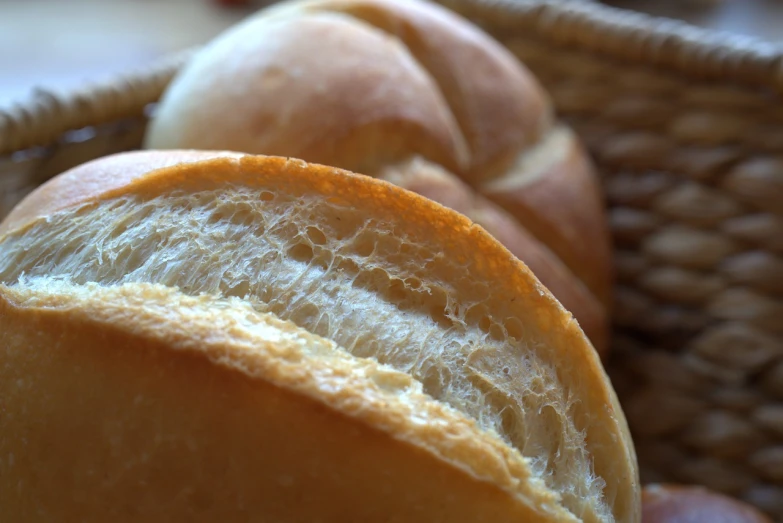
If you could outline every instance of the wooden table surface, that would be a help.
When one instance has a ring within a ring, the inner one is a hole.
[[[222,8],[210,0],[0,0],[0,106],[24,100],[34,86],[66,90],[70,87],[115,73],[143,66],[168,53],[200,44],[248,14],[253,8]],[[609,4],[645,11],[656,15],[681,18],[700,25],[773,40],[783,40],[783,0],[606,0]],[[700,4],[712,7],[692,7]],[[256,7],[264,2],[255,2]]]

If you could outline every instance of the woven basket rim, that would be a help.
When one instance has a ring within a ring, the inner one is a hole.
[[[775,43],[761,38],[700,27],[681,20],[667,18],[607,5],[591,0],[440,0],[445,4],[484,18],[501,27],[530,29],[537,39],[553,45],[575,47],[611,59],[635,62],[649,67],[664,68],[684,76],[727,80],[750,86],[772,88],[779,92],[783,90],[783,43]]]
[[[437,0],[472,19],[487,21],[504,30],[524,30],[538,40],[551,45],[574,47],[607,58],[670,71],[686,77],[705,78],[780,92],[783,85],[783,46],[750,37],[723,33],[694,26],[684,22],[599,4],[592,0]],[[34,88],[28,99],[0,108],[0,156],[51,144],[68,131],[141,115],[146,106],[159,98],[169,81],[196,49],[190,49],[163,58],[135,71],[113,76],[74,90],[61,92],[45,88]]]
[[[122,73],[109,75],[73,89],[64,90],[47,87],[33,87],[26,99],[13,102],[5,107],[0,106],[0,157],[38,147],[51,145],[69,131],[143,116],[147,106],[157,100],[175,74],[187,61],[198,48],[190,48],[158,59],[149,64]]]

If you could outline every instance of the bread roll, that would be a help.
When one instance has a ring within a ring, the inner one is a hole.
[[[165,92],[144,141],[148,149],[216,149],[293,157],[379,177],[390,171],[407,170],[411,188],[426,188],[430,169],[418,171],[414,167],[435,165],[483,199],[482,207],[493,215],[504,210],[506,229],[529,238],[524,248],[511,251],[530,266],[538,277],[575,316],[601,354],[606,350],[612,279],[610,243],[601,191],[587,156],[571,132],[555,121],[548,97],[528,71],[499,44],[470,23],[436,4],[407,0],[316,0],[284,3],[261,12],[214,40],[183,68]],[[426,196],[440,203],[454,201],[453,185],[439,185]]]
[[[642,523],[771,523],[771,520],[749,505],[697,486],[663,485],[646,485],[643,491],[643,509]]]
[[[640,507],[635,455],[623,414],[598,358],[576,322],[522,263],[486,232],[456,212],[384,181],[295,160],[217,152],[131,152],[87,163],[49,181],[22,201],[0,226],[0,511],[8,521],[175,521],[638,522]]]

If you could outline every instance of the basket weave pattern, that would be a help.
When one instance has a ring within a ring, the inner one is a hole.
[[[644,482],[671,481],[702,484],[751,502],[783,521],[783,107],[780,96],[783,79],[783,58],[758,44],[728,43],[708,34],[664,22],[651,28],[646,18],[591,4],[550,1],[487,1],[449,0],[442,2],[479,23],[511,49],[539,78],[552,95],[559,113],[579,133],[593,155],[605,185],[615,244],[617,282],[613,358],[608,367],[633,431]],[[85,160],[140,146],[148,110],[187,55],[164,62],[155,69],[63,98],[40,96],[30,104],[0,116],[0,173],[0,216],[5,215],[22,196],[50,177]]]
[[[628,68],[598,67],[573,55],[554,58],[525,42],[514,41],[508,44],[532,67],[552,93],[559,108],[587,142],[604,178],[615,244],[616,294],[614,357],[610,371],[632,428],[645,481],[672,480],[701,483],[783,513],[783,320],[783,156],[776,155],[775,130],[783,132],[783,114],[771,114],[765,97],[717,87],[692,85],[686,90],[675,81],[639,72],[637,86],[617,85],[630,79]]]
[[[639,456],[643,482],[670,481],[702,484],[753,503],[783,521],[783,107],[780,103],[780,58],[759,47],[723,46],[709,35],[685,30],[634,30],[644,18],[593,6],[571,6],[537,3],[506,7],[510,2],[496,2],[476,17],[532,70],[549,91],[561,116],[577,130],[595,159],[605,186],[615,246],[616,278],[613,357],[608,367],[629,421]],[[617,14],[616,18],[599,24],[600,15]]]

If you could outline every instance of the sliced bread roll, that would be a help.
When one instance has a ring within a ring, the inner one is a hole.
[[[0,226],[0,510],[10,521],[350,521],[637,522],[641,513],[634,451],[625,420],[595,351],[571,315],[505,247],[463,215],[382,180],[294,160],[216,152],[133,152],[93,161],[52,179],[22,201]]]

